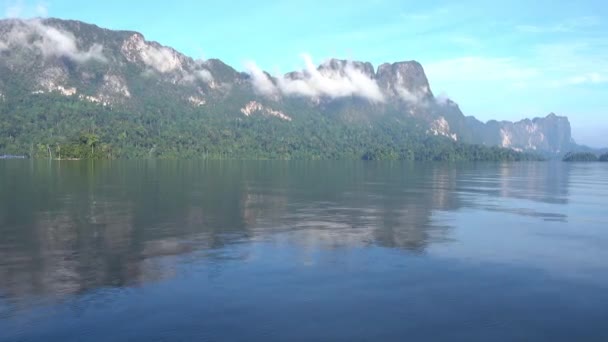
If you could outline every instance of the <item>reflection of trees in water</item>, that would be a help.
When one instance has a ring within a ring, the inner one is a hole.
[[[134,285],[171,276],[179,261],[174,256],[204,251],[205,259],[211,263],[222,263],[224,246],[256,240],[274,244],[296,245],[304,250],[314,248],[354,248],[372,245],[421,251],[430,243],[447,239],[448,228],[434,221],[433,212],[439,210],[451,211],[470,204],[459,193],[463,191],[485,191],[492,195],[544,201],[567,197],[567,176],[544,166],[525,167],[465,166],[437,164],[294,162],[131,162],[36,164],[27,161],[22,163],[0,164],[0,208],[0,235],[0,296],[19,298],[33,294],[63,296],[100,287]],[[542,175],[547,173],[565,185],[555,189]],[[481,187],[479,177],[485,177],[484,172],[492,174]]]

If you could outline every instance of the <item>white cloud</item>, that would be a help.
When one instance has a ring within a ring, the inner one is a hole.
[[[583,85],[600,85],[607,82],[608,70],[608,62],[605,57],[608,52],[608,45],[603,39],[587,38],[583,37],[571,42],[566,41],[557,43],[538,45],[533,51],[532,62],[542,67],[545,78],[541,83],[551,88],[566,87],[571,87]]]
[[[311,86],[307,80],[303,79],[291,79],[279,77],[277,83],[278,81],[278,86],[284,94],[288,95],[292,95],[308,97],[315,97],[320,96],[318,92],[315,88]]]
[[[209,70],[205,69],[200,69],[194,71],[190,73],[186,71],[182,71],[183,80],[186,82],[194,82],[197,80],[199,80],[205,83],[210,83],[214,82],[214,78],[212,74]]]
[[[4,16],[4,17],[9,18],[17,18],[21,17],[23,10],[20,4],[14,4],[9,6],[5,9]]]
[[[569,19],[559,23],[548,25],[543,26],[539,25],[529,25],[525,24],[516,26],[516,29],[521,32],[530,33],[560,33],[575,32],[586,29],[594,27],[600,24],[599,18],[594,16],[586,16],[582,17],[578,17]]]
[[[455,102],[449,97],[447,93],[443,92],[440,93],[440,94],[436,96],[435,100],[438,104],[442,105],[455,104]]]
[[[15,45],[40,51],[44,57],[48,58],[53,57],[67,57],[77,62],[85,62],[91,60],[106,61],[103,51],[103,47],[99,44],[95,44],[88,50],[82,50],[78,48],[76,37],[71,33],[45,24],[40,20],[34,19],[30,20],[19,21],[6,36],[6,41],[2,42],[5,46]]]
[[[276,78],[276,85],[272,82],[264,72],[252,62],[248,62],[246,66],[252,78],[252,83],[254,87],[260,94],[267,95],[273,95],[280,93],[285,95],[311,97],[328,97],[335,98],[355,96],[362,97],[376,102],[380,102],[384,101],[384,97],[376,82],[354,66],[352,63],[347,63],[343,69],[339,70],[334,70],[327,68],[321,71],[317,69],[309,55],[305,54],[302,57],[304,61],[304,70],[299,74],[301,77],[294,78],[281,76]]]
[[[174,77],[173,82],[186,82],[191,83],[198,80],[206,83],[210,83],[214,82],[214,78],[210,70],[207,69],[205,61],[201,60],[197,60],[190,64],[180,53],[168,47],[162,46],[157,43],[151,42],[147,42],[141,34],[133,34],[122,43],[121,51],[127,60],[133,63],[143,63],[146,68],[144,75],[151,76],[157,73],[165,74],[172,73]]]
[[[208,83],[216,81],[215,80],[215,79],[208,67],[207,61],[203,58],[202,57],[199,59],[195,60],[195,66],[196,70],[193,73],[194,77],[198,79]]]
[[[60,30],[50,26],[48,26],[39,21],[33,21],[31,25],[34,29],[36,33],[40,35],[42,39],[34,42],[33,45],[39,48],[46,57],[52,56],[59,57],[63,56],[68,57],[78,62],[85,62],[89,60],[95,60],[104,61],[106,60],[102,53],[103,48],[100,44],[95,44],[87,51],[81,51],[77,46],[77,41],[72,33]]]
[[[176,55],[173,51],[168,48],[162,47],[157,47],[147,44],[146,44],[144,49],[141,50],[141,57],[143,62],[147,65],[162,73],[166,73],[177,69],[181,67],[181,63]]]
[[[595,84],[606,83],[608,82],[608,78],[598,73],[593,72],[591,73],[585,74],[569,77],[564,79],[551,82],[550,85],[554,87],[572,86],[588,84]]]
[[[16,18],[39,17],[46,17],[48,14],[48,5],[44,2],[39,2],[33,5],[29,5],[29,4],[22,0],[17,0],[9,3],[6,7],[4,11],[4,17],[9,18]]]
[[[459,46],[467,48],[477,48],[482,46],[481,42],[477,38],[467,35],[453,35],[447,37],[447,40],[452,43]]]
[[[531,79],[539,76],[540,72],[537,68],[522,65],[512,58],[497,58],[489,57],[472,56],[443,60],[427,63],[425,69],[431,81],[447,82],[483,82],[494,81],[519,82]]]
[[[251,76],[251,81],[254,88],[259,94],[267,96],[271,96],[276,95],[278,90],[272,81],[265,72],[260,69],[253,61],[249,61],[245,63],[245,66]]]
[[[536,49],[533,54],[525,59],[508,58],[466,57],[436,61],[427,64],[425,68],[431,82],[438,84],[442,87],[451,89],[459,85],[473,86],[479,88],[501,90],[525,90],[547,88],[558,88],[585,85],[597,85],[608,83],[608,63],[597,58],[584,49],[580,50],[581,44],[570,46],[566,44],[543,46]]]
[[[445,16],[451,12],[449,7],[443,6],[444,7],[439,7],[431,9],[427,11],[419,12],[412,12],[402,13],[401,16],[404,20],[408,21],[419,22],[417,23],[430,21],[432,20],[436,20],[437,18]]]
[[[189,82],[201,81],[202,82],[210,85],[214,87],[219,85],[215,83],[215,79],[213,75],[210,70],[204,68],[200,68],[193,71],[182,71],[184,81]]]
[[[38,17],[47,17],[48,15],[48,7],[46,3],[37,3],[35,7],[35,13],[36,13]]]
[[[124,56],[131,62],[141,62],[151,69],[150,71],[156,71],[162,73],[166,73],[178,70],[183,71],[183,65],[178,53],[171,49],[154,43],[147,42],[141,34],[134,34],[124,41],[121,50]]]
[[[200,69],[202,70],[195,71],[194,75],[195,74],[197,78],[205,82],[209,83],[214,81],[214,78],[212,74],[209,70],[204,69]]]
[[[399,96],[403,100],[412,104],[425,104],[425,94],[422,92],[411,92],[407,89],[403,87],[396,87],[396,91]]]
[[[595,72],[604,73],[608,72],[608,62],[605,57],[608,52],[608,44],[605,39],[600,39],[580,37],[573,41],[566,41],[548,44],[538,44],[533,50],[533,58],[535,63],[542,64],[544,68],[555,74],[566,73],[577,75],[583,73],[590,73]]]

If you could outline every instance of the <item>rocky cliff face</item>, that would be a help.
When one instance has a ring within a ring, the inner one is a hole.
[[[573,144],[572,140],[570,123],[566,117],[562,117],[556,116],[553,112],[545,118],[536,118],[532,120],[528,119],[513,123],[507,122],[500,123],[500,146],[524,150],[535,150],[548,151],[558,153],[564,152]]]
[[[391,97],[411,102],[418,102],[426,100],[431,100],[433,97],[427,77],[421,64],[415,61],[401,62],[390,64],[386,63],[379,66],[377,74],[377,78],[378,84],[385,94]]]
[[[467,126],[471,133],[470,142],[491,146],[498,146],[523,151],[533,151],[546,152],[558,154],[568,151],[576,146],[571,135],[571,127],[567,117],[561,117],[552,113],[543,118],[525,119],[517,122],[501,121],[492,121],[485,123],[479,121],[472,117],[466,118]]]
[[[202,98],[220,94],[224,83],[236,84],[245,77],[217,60],[197,61],[174,50],[154,42],[146,41],[143,35],[135,32],[106,30],[81,22],[50,19],[46,20],[0,20],[0,56],[0,67],[3,71],[0,77],[7,88],[18,88],[31,94],[56,93],[108,106],[119,105],[137,105],[150,88],[155,92],[180,101],[189,102],[191,98]]]
[[[290,123],[313,112],[348,123],[371,125],[380,120],[392,120],[398,125],[402,118],[416,118],[426,134],[444,136],[457,141],[506,147],[521,150],[532,150],[558,153],[567,149],[572,143],[569,119],[552,114],[545,118],[521,121],[516,123],[492,121],[485,124],[471,117],[465,117],[456,104],[449,100],[439,100],[434,96],[422,65],[415,61],[381,64],[376,71],[371,63],[331,59],[316,67],[308,59],[306,69],[275,77],[254,68],[248,73],[241,73],[217,59],[204,61],[192,59],[171,48],[147,40],[139,33],[127,31],[111,31],[81,22],[50,19],[46,20],[0,20],[0,103],[10,98],[21,98],[43,94],[54,94],[108,107],[143,111],[159,107],[181,108],[185,106],[203,111],[209,108],[220,108],[228,115],[242,115],[245,119],[256,113]]]

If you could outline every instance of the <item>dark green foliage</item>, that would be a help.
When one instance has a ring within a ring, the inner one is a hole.
[[[606,154],[602,154],[599,158],[599,161],[604,162],[608,162],[608,153],[604,153]]]
[[[110,145],[104,143],[100,143],[100,137],[93,133],[83,133],[79,138],[69,142],[56,145],[55,157],[59,159],[99,159],[112,158],[112,150]]]
[[[0,154],[22,154],[37,158],[197,158],[220,159],[354,159],[377,160],[455,161],[468,160],[530,160],[538,157],[500,148],[469,145],[455,142],[447,138],[427,135],[415,119],[396,121],[388,117],[379,119],[374,125],[349,124],[314,112],[298,113],[290,123],[273,117],[255,116],[246,117],[240,113],[237,99],[216,104],[208,109],[193,108],[172,102],[151,99],[142,112],[121,110],[80,101],[76,98],[57,95],[24,96],[25,100],[0,103]]]
[[[567,153],[563,159],[564,162],[594,162],[598,161],[598,157],[595,154],[587,152],[583,152],[579,153]]]

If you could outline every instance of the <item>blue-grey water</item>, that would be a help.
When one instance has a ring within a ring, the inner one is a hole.
[[[503,164],[411,164],[391,162],[197,162],[157,161],[61,162],[0,160],[0,341],[534,341],[608,341],[608,164],[523,163]]]

